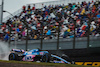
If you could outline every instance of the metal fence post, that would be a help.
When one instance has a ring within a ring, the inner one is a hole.
[[[58,29],[58,33],[57,44],[57,54],[58,56],[59,48],[59,38],[60,28],[60,24],[59,22]]]
[[[3,10],[4,0],[2,0],[2,2],[1,9],[2,7],[1,12],[1,24],[3,21]]]
[[[25,17],[22,22],[26,25],[27,29],[27,31],[26,42],[25,50],[27,51],[28,44],[28,40],[29,36],[28,31],[29,27],[26,21],[26,17]]]
[[[76,20],[74,20],[74,25],[75,25],[74,29],[74,33],[73,44],[73,49],[75,49],[75,45],[76,41],[75,42],[76,36],[75,32],[76,26]]]
[[[43,23],[41,21],[41,39],[40,48],[42,51],[43,41]]]
[[[89,48],[90,40],[90,28],[91,18],[89,18],[88,27],[88,31],[87,42],[87,48]]]

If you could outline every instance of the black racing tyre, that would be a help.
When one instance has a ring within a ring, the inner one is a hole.
[[[75,62],[70,59],[67,55],[60,57],[62,58],[71,63],[71,64],[75,64]]]
[[[42,56],[42,62],[50,62],[50,59],[51,55],[46,53],[46,54]]]
[[[18,55],[19,54],[11,53],[9,56],[9,60],[14,60],[18,61],[19,60]]]

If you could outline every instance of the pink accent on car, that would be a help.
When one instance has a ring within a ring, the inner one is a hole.
[[[34,57],[37,55],[32,55],[32,58],[34,62]]]
[[[66,63],[63,61],[61,61],[61,63]]]
[[[24,56],[22,60],[25,61],[25,57]]]
[[[21,60],[26,61],[34,61],[34,57],[37,55],[28,55],[26,56]]]
[[[23,49],[22,52],[25,52]]]
[[[41,52],[40,51],[40,55],[43,55],[45,53]]]

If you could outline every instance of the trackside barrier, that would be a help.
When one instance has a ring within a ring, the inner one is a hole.
[[[74,63],[78,65],[82,65],[89,66],[87,65],[94,66],[100,66],[100,62],[76,62]]]

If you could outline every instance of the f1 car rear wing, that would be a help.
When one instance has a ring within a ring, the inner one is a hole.
[[[22,49],[13,49],[10,51],[19,52],[26,52]]]

